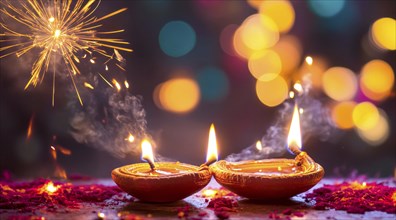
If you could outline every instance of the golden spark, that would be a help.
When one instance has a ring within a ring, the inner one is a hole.
[[[36,87],[44,78],[49,69],[50,64],[53,65],[53,82],[52,103],[54,106],[55,84],[55,77],[56,69],[55,64],[58,55],[65,65],[76,92],[77,96],[82,106],[82,101],[75,80],[76,75],[81,74],[77,64],[81,62],[78,57],[78,53],[85,53],[83,59],[88,52],[91,56],[94,53],[100,54],[108,59],[118,59],[119,52],[116,50],[132,52],[132,50],[123,46],[129,44],[121,39],[106,37],[121,32],[125,30],[100,31],[97,29],[103,26],[102,21],[127,10],[126,8],[122,8],[99,18],[93,15],[101,1],[91,0],[77,0],[74,4],[72,0],[58,0],[54,1],[46,0],[37,0],[15,1],[2,0],[0,3],[1,7],[0,11],[9,22],[0,21],[2,29],[0,36],[1,45],[0,50],[3,53],[0,58],[15,54],[18,58],[30,51],[34,49],[40,52],[34,52],[37,58],[33,64],[30,78],[25,87],[25,91],[30,86]],[[91,63],[95,63],[95,59],[89,59]],[[112,52],[106,51],[111,49]],[[6,45],[2,43],[6,41]]]

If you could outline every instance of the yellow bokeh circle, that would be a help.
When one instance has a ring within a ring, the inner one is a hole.
[[[363,93],[369,98],[373,100],[379,101],[385,99],[390,93],[393,87],[395,78],[394,77],[394,73],[390,65],[384,61],[380,60],[372,60],[363,66],[361,73],[360,80],[360,85]]]
[[[378,19],[374,22],[371,28],[371,35],[374,42],[379,48],[390,50],[396,50],[396,20],[392,18],[386,17]]]
[[[293,7],[290,1],[284,0],[277,0],[275,1],[262,1],[261,5],[259,7],[259,13],[267,16],[271,18],[276,24],[280,32],[285,33],[283,32],[288,32],[292,27],[294,23],[295,19],[295,12]]]
[[[379,118],[377,122],[372,128],[364,130],[360,129],[357,129],[358,133],[358,134],[364,141],[373,146],[377,146],[381,144],[386,141],[389,136],[390,130],[388,121],[385,112],[381,110],[379,116]]]
[[[299,64],[300,64],[302,51],[302,47],[298,39],[291,35],[287,35],[289,36],[283,36],[279,41],[273,48],[273,49],[279,56],[281,60],[282,66],[282,73],[291,73],[292,70],[296,69]]]
[[[352,116],[355,127],[359,129],[364,131],[368,130],[373,129],[378,122],[379,118],[379,112],[376,106],[373,104],[369,102],[362,102],[355,106],[355,107],[352,113]]]
[[[334,105],[331,111],[331,116],[333,121],[338,128],[343,129],[349,129],[354,127],[354,124],[352,116],[353,111],[356,105],[356,103],[352,101],[347,101],[343,102],[340,102]]]
[[[275,78],[280,73],[282,69],[282,65],[281,60],[278,54],[275,52],[271,50],[265,50],[263,51],[257,52],[252,55],[249,59],[248,63],[248,67],[251,74],[257,79],[259,79],[263,81],[269,81]]]
[[[327,70],[323,75],[322,80],[322,84],[324,91],[328,96],[337,101],[345,101],[353,99],[356,94],[358,87],[357,79],[355,74],[350,70],[346,68],[342,67],[334,67]]]
[[[257,51],[265,49],[274,46],[278,42],[279,38],[279,32],[277,26],[274,21],[270,18],[266,16],[259,14],[254,14],[245,19],[241,26],[241,34],[242,42],[249,48]]]
[[[262,103],[267,106],[272,107],[276,106],[280,104],[287,98],[289,89],[287,84],[283,77],[282,76],[278,76],[273,79],[274,80],[267,81],[263,81],[259,79],[257,80],[256,85],[256,92],[257,96]]]
[[[194,109],[197,105],[200,99],[200,92],[199,87],[196,81],[192,79],[186,78],[175,78],[167,81],[159,85],[154,91],[154,100],[157,106],[168,111],[178,113],[185,113],[190,111]]]

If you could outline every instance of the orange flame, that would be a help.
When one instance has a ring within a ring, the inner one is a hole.
[[[300,125],[299,112],[297,104],[294,106],[294,110],[289,132],[287,140],[288,146],[289,149],[294,153],[298,152],[300,151],[302,147],[301,134]]]
[[[313,63],[313,58],[311,56],[307,56],[305,59],[305,61],[310,67]]]
[[[127,80],[125,80],[124,83],[126,88],[128,89],[130,86]]]
[[[218,159],[218,152],[217,147],[218,149],[216,137],[214,124],[211,124],[210,130],[209,133],[208,147],[207,150],[206,162],[215,161],[219,160]]]
[[[142,159],[147,161],[154,162],[153,152],[152,150],[152,146],[150,142],[146,139],[144,139],[141,144],[142,154]]]

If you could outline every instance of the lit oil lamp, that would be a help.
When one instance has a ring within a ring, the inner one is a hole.
[[[210,130],[208,150],[206,163],[198,166],[177,162],[154,162],[153,154],[151,144],[146,140],[143,141],[141,145],[142,149],[142,159],[148,163],[141,163],[133,164],[114,169],[112,172],[112,178],[117,185],[126,192],[142,201],[149,202],[173,202],[187,197],[200,190],[208,184],[212,176],[208,166],[209,165],[217,160],[217,146],[214,128],[213,124]]]
[[[210,168],[215,178],[222,186],[239,195],[244,197],[257,200],[280,199],[288,198],[308,190],[320,181],[324,174],[323,168],[312,160],[306,152],[301,151],[301,138],[299,117],[299,113],[297,105],[295,107],[288,137],[288,147],[291,152],[296,155],[295,159],[272,159],[252,161],[233,162],[229,162],[222,160],[214,164]],[[259,142],[256,147],[260,149]]]

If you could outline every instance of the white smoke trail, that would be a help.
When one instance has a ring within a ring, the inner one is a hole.
[[[269,127],[265,135],[261,138],[262,150],[256,149],[256,143],[244,149],[239,153],[228,155],[225,160],[233,162],[238,161],[263,159],[278,156],[284,154],[287,150],[287,136],[293,110],[294,100],[303,111],[301,115],[301,125],[303,140],[307,140],[310,136],[316,136],[325,141],[330,135],[334,127],[330,119],[329,111],[320,100],[314,98],[310,93],[311,82],[308,74],[304,78],[302,83],[303,89],[293,100],[289,100],[284,103],[277,119],[272,126]],[[298,90],[293,92],[298,93]]]

